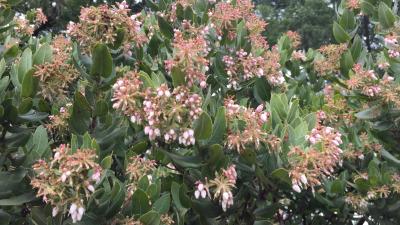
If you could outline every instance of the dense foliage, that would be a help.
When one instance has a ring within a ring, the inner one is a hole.
[[[362,224],[397,224],[400,219],[400,131],[399,127],[400,89],[400,48],[398,44],[400,25],[397,13],[397,1],[383,0],[343,0],[337,8],[338,19],[331,27],[336,42],[306,52],[299,50],[302,40],[298,33],[288,30],[275,45],[270,45],[262,35],[267,23],[260,18],[250,0],[221,1],[189,0],[146,2],[144,9],[133,15],[128,2],[82,7],[79,16],[59,35],[51,33],[35,36],[34,31],[48,20],[40,8],[31,8],[24,14],[14,15],[20,0],[0,0],[0,8],[0,124],[0,224],[88,224],[136,225],[205,224]],[[372,49],[360,35],[360,28],[367,18],[379,43]]]

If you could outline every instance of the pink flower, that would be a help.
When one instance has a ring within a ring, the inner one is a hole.
[[[237,179],[237,175],[235,167],[235,165],[233,165],[229,166],[226,170],[223,170],[224,175],[229,179],[227,180],[233,184],[235,184]]]
[[[92,174],[91,179],[95,181],[96,181],[96,183],[100,181],[101,175],[100,171],[98,170],[96,170],[95,173]]]

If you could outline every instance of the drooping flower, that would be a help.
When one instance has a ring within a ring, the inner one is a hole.
[[[74,152],[66,145],[61,145],[54,150],[54,155],[50,162],[40,160],[32,166],[36,176],[31,180],[31,184],[37,191],[37,196],[42,198],[46,202],[53,206],[52,215],[55,216],[60,212],[64,212],[68,206],[69,207],[68,211],[74,223],[81,220],[85,211],[84,205],[88,200],[95,189],[95,185],[98,181],[91,174],[101,173],[102,169],[100,165],[95,162],[97,156],[94,149],[78,149]]]

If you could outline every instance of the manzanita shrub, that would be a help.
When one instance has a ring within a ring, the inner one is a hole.
[[[397,15],[397,0],[343,0],[338,9],[338,21],[332,26],[336,42],[305,52],[299,49],[301,38],[296,32],[290,31],[280,39],[276,46],[270,46],[262,34],[268,24],[257,15],[251,0],[214,1],[200,0],[146,0],[146,6],[140,13],[132,15],[126,1],[83,8],[76,23],[71,22],[64,33],[56,35],[45,33],[37,37],[31,36],[36,26],[46,22],[46,18],[40,8],[14,15],[19,1],[2,0],[0,14],[0,75],[0,224],[64,225],[69,224],[153,225],[214,224],[365,224],[400,224],[400,45],[400,21]],[[366,17],[371,23],[370,28],[376,35],[377,42],[372,50],[366,46],[359,30]]]

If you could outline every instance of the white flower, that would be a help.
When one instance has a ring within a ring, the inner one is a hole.
[[[52,216],[55,217],[58,213],[59,210],[58,207],[54,207],[52,210]]]
[[[73,203],[74,204],[71,204],[69,211],[69,213],[71,216],[73,223],[77,223],[76,222],[81,220],[85,211],[86,210],[82,207],[80,207],[78,208],[77,204]]]
[[[195,194],[195,198],[197,199],[201,196],[202,198],[206,198],[207,194],[206,188],[205,187],[203,183],[199,181],[195,183],[197,183],[197,189],[194,194]]]
[[[306,176],[303,174],[302,173],[300,179],[303,184],[307,184],[308,182]]]
[[[94,192],[95,190],[94,186],[92,185],[88,185],[87,187],[89,191]]]
[[[292,186],[292,189],[297,192],[300,193],[301,191],[300,187],[296,184]]]
[[[228,209],[226,208],[228,208],[233,205],[233,195],[231,191],[227,192],[225,192],[222,194],[222,198],[221,205],[224,212]]]

